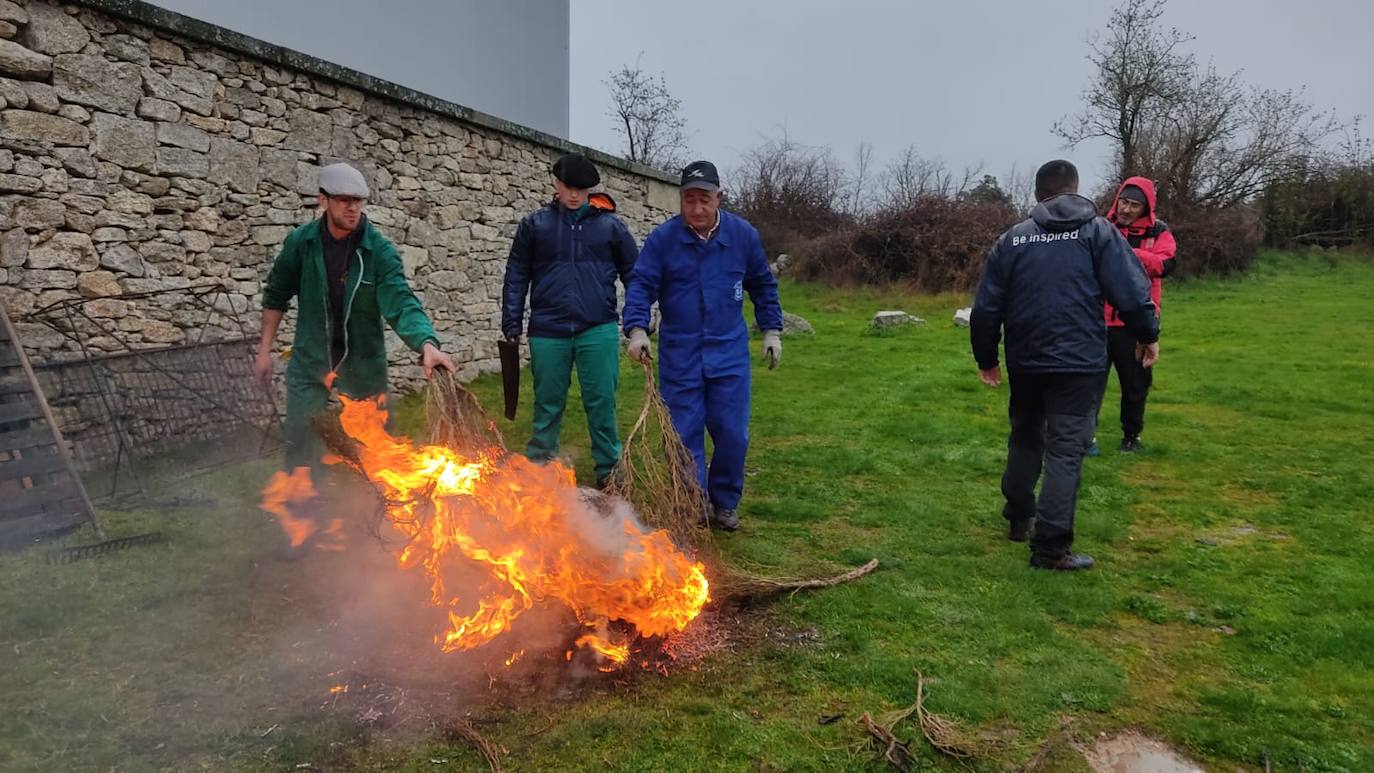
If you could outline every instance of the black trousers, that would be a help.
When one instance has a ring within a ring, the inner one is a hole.
[[[1121,392],[1120,407],[1120,421],[1124,437],[1136,437],[1142,433],[1147,396],[1152,384],[1152,369],[1144,368],[1135,357],[1137,340],[1125,327],[1108,327],[1108,352],[1110,361],[1117,374]],[[1105,378],[1102,383],[1102,392],[1099,396],[1099,403],[1104,399],[1107,382]]]
[[[1010,432],[1006,470],[1001,483],[1005,500],[1004,517],[1013,522],[1036,518],[1031,548],[1036,553],[1055,556],[1068,552],[1073,540],[1076,502],[1081,476],[1082,461],[1092,439],[1099,402],[1107,374],[1010,373]],[[1036,484],[1044,471],[1038,502],[1035,493]]]

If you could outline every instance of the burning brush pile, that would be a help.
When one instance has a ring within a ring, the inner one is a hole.
[[[373,534],[395,550],[400,569],[423,573],[431,592],[427,603],[442,610],[447,622],[435,641],[444,652],[471,650],[499,640],[522,614],[552,603],[568,609],[579,627],[562,657],[572,660],[577,649],[589,651],[601,671],[615,671],[631,658],[648,667],[652,660],[639,657],[649,647],[672,660],[670,649],[713,597],[735,599],[789,590],[823,587],[858,578],[876,568],[877,561],[828,579],[777,580],[736,571],[719,559],[707,530],[696,525],[705,503],[689,455],[675,432],[652,378],[647,379],[644,408],[626,441],[616,489],[608,496],[578,488],[573,472],[559,463],[538,465],[506,450],[503,438],[474,396],[450,377],[439,377],[427,389],[428,445],[388,433],[386,409],[378,402],[345,400],[337,425],[321,424],[321,433],[332,452],[324,461],[346,467],[369,482],[380,499]],[[307,467],[276,474],[264,490],[262,508],[276,516],[292,545],[338,549],[328,538],[341,524],[307,516],[318,497]],[[507,666],[525,654],[512,648]]]
[[[381,496],[381,536],[399,538],[398,563],[405,570],[423,572],[431,589],[429,602],[445,611],[448,626],[435,639],[445,653],[487,646],[510,629],[515,620],[541,603],[558,603],[569,609],[583,628],[574,645],[600,654],[606,671],[627,661],[632,637],[663,637],[686,629],[711,597],[705,567],[678,549],[665,531],[644,529],[623,501],[599,508],[586,503],[570,470],[558,464],[538,465],[496,446],[466,451],[451,445],[419,445],[386,431],[387,412],[375,402],[345,400],[338,424],[343,436],[327,436],[334,453],[326,462],[346,465],[367,478]],[[298,545],[310,536],[316,520],[300,517],[316,494],[306,467],[276,474],[263,493],[263,508],[277,516],[289,539]],[[471,577],[475,568],[482,581],[453,588],[452,576]],[[624,639],[608,633],[612,621]]]

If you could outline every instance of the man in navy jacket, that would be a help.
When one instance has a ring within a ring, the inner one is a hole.
[[[1110,302],[1137,343],[1136,356],[1147,369],[1158,359],[1159,320],[1146,273],[1117,228],[1097,214],[1093,202],[1077,194],[1078,172],[1068,161],[1050,161],[1036,172],[1036,205],[1029,218],[1005,232],[988,255],[971,315],[971,344],[982,382],[996,388],[1002,380],[997,347],[1003,335],[1011,392],[1009,414],[1011,427],[1007,464],[1002,483],[1010,540],[1026,541],[1034,519],[1031,566],[1068,571],[1091,568],[1091,557],[1070,552],[1082,460],[1092,438],[1095,417],[1108,364],[1103,302]],[[1038,502],[1034,490],[1043,466],[1044,478]]]
[[[654,230],[645,241],[626,293],[623,323],[631,357],[644,362],[649,356],[650,307],[657,301],[661,314],[659,380],[675,428],[696,460],[698,479],[710,500],[709,520],[719,528],[732,531],[740,524],[737,509],[742,495],[747,448],[751,382],[748,348],[749,332],[743,317],[743,298],[747,291],[754,305],[757,325],[764,333],[764,354],[771,369],[780,362],[782,318],[776,281],[770,271],[758,232],[743,218],[719,209],[721,194],[718,172],[712,163],[700,160],[683,168],[680,187],[681,212]],[[709,431],[715,448],[708,470],[705,456],[704,431]]]
[[[524,218],[516,231],[506,267],[502,311],[502,331],[507,340],[520,340],[528,294],[530,311],[528,327],[535,398],[532,435],[525,452],[531,460],[546,461],[558,455],[560,433],[572,372],[576,365],[591,442],[598,487],[605,488],[622,451],[616,421],[620,337],[616,279],[626,285],[637,255],[636,242],[615,212],[615,203],[608,194],[589,191],[601,182],[597,169],[587,157],[576,153],[562,156],[553,167],[554,201]]]

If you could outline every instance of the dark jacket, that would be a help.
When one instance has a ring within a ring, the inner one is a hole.
[[[426,342],[439,343],[434,329],[405,278],[402,261],[391,243],[369,221],[348,264],[343,314],[346,352],[337,367],[338,389],[354,398],[379,394],[387,390],[387,358],[383,325],[384,319],[408,347],[419,353]],[[333,336],[320,224],[313,220],[289,233],[273,264],[263,288],[262,308],[287,312],[293,297],[300,297],[294,340],[287,372],[288,382],[323,382],[330,371],[331,343]]]
[[[1119,186],[1114,202],[1105,217],[1115,225],[1116,202],[1127,186],[1135,186],[1141,189],[1147,200],[1145,213],[1128,226],[1117,226],[1132,248],[1151,281],[1151,295],[1157,309],[1162,312],[1162,279],[1170,275],[1176,268],[1176,258],[1177,244],[1166,223],[1156,216],[1156,190],[1152,181],[1143,177],[1130,177]],[[1110,304],[1106,304],[1104,314],[1108,325],[1114,327],[1125,324]]]
[[[593,193],[581,218],[556,201],[523,218],[515,234],[505,273],[502,310],[502,333],[509,339],[520,335],[528,294],[530,312],[528,335],[534,337],[569,338],[595,326],[618,321],[616,278],[626,287],[637,256],[636,242],[615,212],[615,203],[607,193]]]
[[[971,316],[970,335],[974,356],[980,370],[998,366],[998,344],[1005,330],[1007,369],[1014,372],[1098,373],[1108,369],[1106,329],[1102,313],[1104,299],[1111,302],[1138,341],[1150,344],[1159,338],[1159,323],[1145,271],[1116,227],[1098,215],[1091,201],[1075,194],[1061,194],[1037,204],[1029,218],[1006,231],[988,254]]]

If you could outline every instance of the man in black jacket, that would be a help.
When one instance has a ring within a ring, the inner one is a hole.
[[[1012,541],[1026,541],[1034,519],[1030,564],[1037,568],[1080,571],[1094,565],[1090,556],[1071,553],[1074,515],[1083,457],[1091,441],[1102,382],[1107,375],[1106,328],[1102,313],[1104,299],[1112,304],[1137,343],[1137,356],[1148,369],[1158,358],[1159,321],[1144,270],[1115,226],[1097,215],[1093,202],[1077,194],[1078,172],[1070,162],[1061,160],[1045,163],[1036,174],[1036,205],[1029,218],[1003,233],[987,257],[971,317],[971,344],[982,382],[995,389],[1002,380],[997,348],[1003,334],[1011,393],[1009,411],[1011,430],[1002,489],[1006,502],[1003,512]],[[1034,489],[1043,467],[1044,479],[1037,504]]]
[[[615,203],[608,194],[589,191],[601,181],[593,162],[579,153],[563,155],[553,166],[554,201],[524,218],[516,231],[507,263],[503,291],[502,330],[507,340],[517,341],[521,335],[527,294],[530,308],[528,327],[535,397],[532,436],[525,453],[532,460],[545,461],[556,456],[572,371],[576,365],[591,441],[598,487],[605,487],[622,450],[616,423],[616,392],[618,387],[620,334],[616,279],[626,286],[637,256],[636,242],[615,212]]]

